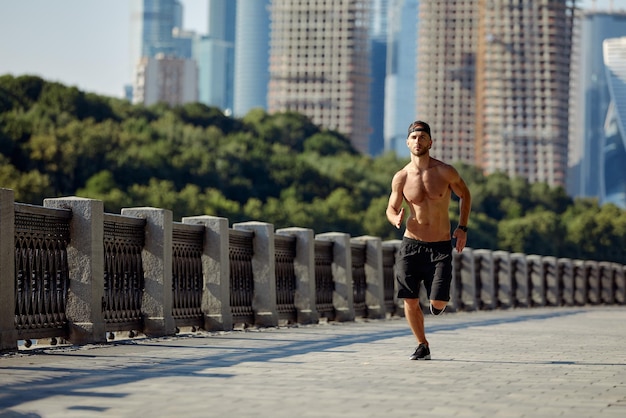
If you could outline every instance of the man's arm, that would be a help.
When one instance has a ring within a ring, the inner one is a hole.
[[[386,211],[386,215],[389,222],[397,228],[399,229],[402,223],[404,212],[404,208],[402,207],[403,199],[403,189],[406,178],[406,172],[400,171],[395,174],[392,180],[391,189],[392,189]]]
[[[452,173],[453,173],[450,184],[451,189],[460,199],[459,205],[460,209],[459,218],[459,225],[463,226],[467,226],[469,220],[469,216],[471,208],[471,194],[466,184],[454,168]],[[456,248],[458,252],[461,252],[465,246],[467,241],[467,232],[462,230],[457,227],[452,235],[456,240]]]

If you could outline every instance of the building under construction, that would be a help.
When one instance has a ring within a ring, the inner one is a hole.
[[[482,167],[486,173],[503,172],[512,177],[519,176],[534,182],[546,182],[552,185],[565,186],[567,170],[571,54],[576,0],[444,0],[420,2],[419,17],[417,88],[417,118],[430,122],[434,140],[432,155],[448,162],[464,162]]]
[[[368,153],[369,126],[369,53],[368,48],[369,0],[273,0],[270,7],[271,30],[270,41],[270,78],[268,90],[268,111],[273,112],[290,110],[306,115],[317,125],[340,132],[350,138],[354,147],[362,153]]]

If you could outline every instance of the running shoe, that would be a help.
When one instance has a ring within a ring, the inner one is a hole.
[[[443,313],[445,311],[446,307],[445,305],[443,309],[438,309],[433,307],[431,303],[430,308],[430,310],[432,315],[439,315]]]
[[[411,360],[430,360],[431,358],[430,351],[428,346],[422,343],[423,344],[419,344],[415,351],[409,358]]]

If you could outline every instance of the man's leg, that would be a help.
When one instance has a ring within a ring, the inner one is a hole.
[[[423,312],[419,303],[419,299],[404,299],[404,308],[405,316],[410,327],[413,333],[417,340],[418,344],[424,344],[428,347],[428,342],[425,335],[424,320]]]

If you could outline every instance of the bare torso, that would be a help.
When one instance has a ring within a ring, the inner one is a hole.
[[[414,164],[410,163],[402,170],[407,172],[402,190],[403,198],[408,204],[410,213],[406,221],[405,236],[422,241],[431,242],[450,240],[450,222],[448,210],[451,196],[451,190],[446,171],[450,167],[435,159],[431,159],[428,167],[424,169],[417,168]]]

